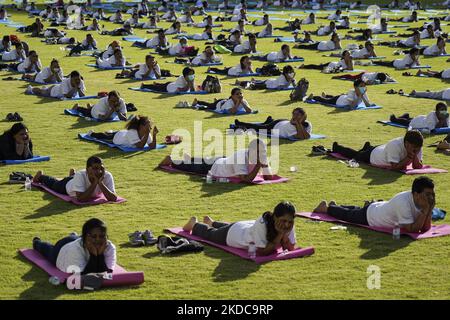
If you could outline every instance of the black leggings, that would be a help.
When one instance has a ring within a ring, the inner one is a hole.
[[[380,66],[390,67],[394,67],[394,61],[375,61],[377,60],[371,62],[374,64]]]
[[[314,96],[313,99],[319,102],[324,103],[335,105],[337,104],[337,101],[341,95],[336,96],[326,95],[326,97],[318,96]]]
[[[394,116],[390,118],[390,121],[394,123],[402,125],[408,127],[410,123],[412,120],[412,118],[408,117],[400,116],[402,117],[396,117]]]
[[[192,230],[192,234],[198,236],[202,238],[221,245],[227,245],[226,241],[228,233],[232,224],[214,221],[211,227],[206,224],[202,223],[196,223]]]
[[[172,82],[168,82],[166,83],[160,83],[146,84],[142,84],[141,88],[146,89],[150,89],[155,91],[164,92],[168,92],[167,90],[167,86]]]
[[[305,69],[322,70],[330,64],[328,63],[325,63],[317,65],[315,64],[304,65],[300,68]]]
[[[102,140],[109,142],[112,142],[114,138],[114,137],[117,132],[104,132],[98,133],[93,132],[90,136],[97,139]]]
[[[212,103],[211,103],[204,101],[197,101],[197,105],[206,107],[206,109],[211,110],[216,110],[218,103],[225,100],[223,99],[221,99],[216,101]]]
[[[273,120],[269,117],[265,122],[261,123],[248,123],[237,120],[235,122],[238,128],[249,129],[253,129],[257,131],[262,130],[266,130],[269,135],[275,126],[275,125],[282,121],[286,121],[285,119]]]
[[[369,225],[367,218],[367,212],[368,206],[363,207],[363,208],[355,206],[344,206],[330,205],[327,210],[327,214],[332,216],[340,220],[352,223],[363,225]]]
[[[225,69],[215,68],[213,67],[208,69],[216,74],[224,75],[228,75],[228,71],[232,68],[231,67],[223,68]]]
[[[334,144],[333,146],[333,150],[331,150],[335,153],[338,153],[350,159],[355,159],[356,161],[365,163],[370,164],[370,156],[372,152],[376,147],[375,146],[371,146],[369,142],[369,144],[357,151],[353,149],[342,146],[338,144]]]
[[[311,44],[299,44],[294,47],[300,49],[313,50],[317,50],[319,45],[319,42]]]
[[[266,80],[257,80],[255,81],[241,81],[240,84],[241,87],[246,88],[247,86],[251,86],[249,88],[253,90],[267,89],[266,82]]]
[[[92,108],[78,107],[75,109],[85,117],[92,117],[91,112]]]
[[[188,163],[172,164],[172,167],[179,170],[192,173],[203,175],[207,175],[208,173],[211,169],[212,168],[212,164],[210,164],[206,163],[204,159],[201,159],[202,163],[196,163],[195,159],[193,158],[192,157],[190,163]]]
[[[61,180],[59,180],[55,178],[50,176],[43,175],[39,178],[39,182],[41,183],[52,190],[60,194],[67,195],[66,186],[69,181],[73,179],[73,176],[64,178]]]

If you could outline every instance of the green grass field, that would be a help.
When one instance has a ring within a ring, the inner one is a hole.
[[[63,109],[71,106],[71,102],[53,101],[23,94],[28,83],[20,81],[0,81],[1,95],[0,119],[10,112],[20,112],[30,130],[36,154],[51,155],[51,161],[17,166],[0,166],[0,203],[0,299],[326,299],[450,299],[449,252],[450,236],[413,242],[405,238],[395,242],[391,236],[351,227],[344,231],[331,231],[328,223],[310,223],[304,219],[296,219],[295,229],[299,246],[314,246],[317,252],[310,257],[257,265],[208,246],[203,253],[168,256],[161,255],[155,247],[129,248],[127,234],[136,230],[152,229],[156,235],[162,234],[164,228],[183,225],[192,215],[202,216],[208,214],[219,220],[232,221],[254,219],[283,199],[294,202],[298,211],[311,211],[321,199],[334,199],[339,203],[360,204],[367,199],[388,199],[397,193],[409,189],[414,177],[367,167],[349,168],[335,161],[309,155],[312,145],[323,144],[328,147],[337,140],[347,145],[358,147],[368,140],[377,145],[404,134],[402,129],[382,126],[375,121],[387,119],[391,113],[426,114],[435,108],[436,100],[412,99],[384,93],[390,88],[406,90],[444,89],[448,85],[439,80],[402,77],[400,72],[385,68],[363,67],[368,70],[387,71],[398,80],[398,84],[369,87],[368,94],[372,101],[384,107],[378,110],[343,112],[317,105],[289,102],[288,92],[245,91],[245,98],[261,113],[241,118],[250,121],[264,120],[269,114],[275,118],[288,118],[295,106],[305,107],[315,133],[326,134],[327,140],[280,143],[280,175],[290,177],[290,183],[261,186],[206,184],[200,178],[162,172],[154,169],[162,158],[170,153],[173,147],[145,153],[125,154],[99,145],[78,140],[77,134],[92,129],[98,131],[123,128],[123,123],[94,123],[63,115]],[[27,262],[17,254],[17,249],[31,246],[31,239],[37,235],[53,242],[73,231],[80,233],[82,224],[91,217],[103,219],[109,225],[109,236],[118,248],[118,262],[128,270],[141,270],[145,272],[145,283],[137,287],[106,289],[96,292],[71,292],[63,286],[55,287],[49,284],[47,274]],[[58,58],[66,74],[78,69],[84,77],[88,94],[117,89],[127,102],[133,102],[141,114],[150,116],[160,130],[159,139],[181,127],[192,132],[194,121],[202,121],[204,130],[214,128],[223,131],[234,119],[186,109],[174,109],[174,105],[181,99],[190,101],[194,96],[161,98],[155,94],[129,91],[129,80],[113,79],[117,71],[100,71],[84,66],[94,60],[90,57],[67,57],[58,45],[46,45],[39,39],[19,34],[39,55],[44,66],[48,65],[52,58]],[[24,191],[23,186],[7,184],[10,171],[36,172],[40,168],[50,175],[65,176],[70,168],[82,169],[91,154],[102,157],[108,170],[114,175],[117,192],[128,200],[125,204],[79,207],[63,202],[38,190]],[[319,94],[323,91],[334,94],[349,91],[351,82],[331,80],[331,76],[312,70],[297,70],[297,78],[306,77],[310,82],[310,92]],[[437,206],[448,210],[450,206],[448,193],[449,174],[432,175],[436,184]],[[449,157],[435,152],[434,148],[424,148],[424,159],[427,164],[450,170]],[[371,264],[381,268],[381,289],[369,290],[366,285],[367,269]],[[293,53],[304,57],[307,64],[338,60],[313,51],[301,51],[293,49]],[[131,47],[131,42],[122,42],[126,58],[133,63],[141,62],[148,51]],[[270,39],[258,40],[258,49],[264,52],[277,51],[281,45]],[[445,58],[422,59],[422,63],[431,65],[433,70],[441,70],[449,66]],[[228,96],[234,79],[225,79],[222,94],[199,96],[210,100]],[[159,57],[161,67],[179,73],[182,67]],[[27,24],[31,21],[26,15],[9,10],[13,20]],[[222,55],[226,66],[238,64],[239,56]],[[112,41],[112,37],[95,35],[100,49]],[[376,53],[394,59],[392,48],[378,47]],[[0,25],[0,34],[15,34],[14,29]],[[196,68],[197,81],[204,79],[205,67]],[[86,32],[68,31],[69,35],[83,39]],[[8,129],[12,124],[2,120],[0,131]],[[426,137],[426,144],[436,141],[439,137]],[[300,169],[293,174],[288,169],[294,165]],[[283,26],[285,21],[271,21],[276,26]],[[285,17],[298,12],[292,11],[276,17]],[[145,31],[137,30],[136,34],[145,37]],[[105,22],[106,29],[111,30],[113,25]],[[433,44],[434,40],[425,40],[424,44]],[[343,48],[352,41],[342,41]],[[0,72],[2,78],[12,74]],[[449,223],[449,217],[438,223]],[[198,30],[183,28],[190,33]],[[318,26],[307,26],[306,31]],[[204,48],[203,42],[194,42]],[[420,13],[424,18],[432,15]],[[278,31],[274,34],[290,35]],[[225,27],[235,26],[228,22]]]

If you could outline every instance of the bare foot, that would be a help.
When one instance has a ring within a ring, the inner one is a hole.
[[[72,167],[69,171],[69,177],[70,177],[75,175],[75,169],[73,168]]]
[[[323,91],[321,95],[324,99],[326,97],[326,93],[324,92]]]
[[[422,71],[419,69],[416,74],[418,76],[422,74]]]
[[[214,221],[210,216],[204,216],[203,221],[203,223],[207,224],[208,226],[212,227],[212,225]]]
[[[72,108],[72,110],[77,110],[79,106],[79,105],[77,102]]]
[[[308,96],[308,100],[312,100],[314,96],[312,93]]]
[[[415,89],[414,91],[413,89],[410,94],[410,95],[414,96],[416,93]]]
[[[191,217],[189,221],[188,222],[184,227],[183,225],[183,230],[187,232],[191,232],[194,226],[198,221],[196,217]]]
[[[336,206],[337,205],[335,201],[333,200],[329,202],[329,206],[334,205],[332,206]]]
[[[39,181],[41,176],[43,175],[43,172],[44,171],[41,170],[37,171],[37,172],[33,178],[33,182],[37,183],[41,182]]]
[[[159,164],[158,166],[160,167],[167,166],[171,166],[173,163],[170,156],[166,156]]]
[[[321,201],[319,205],[312,211],[315,213],[326,213],[328,208],[327,202],[324,200],[325,201]]]

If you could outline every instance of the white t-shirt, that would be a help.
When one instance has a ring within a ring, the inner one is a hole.
[[[88,48],[93,49],[95,47],[97,47],[97,42],[95,40],[91,43],[87,43],[89,42],[85,39],[84,39],[81,44],[84,48]]]
[[[35,81],[41,83],[45,83],[45,79],[49,78],[49,77],[54,74],[51,71],[50,67],[45,67],[42,71],[37,74],[35,78]],[[63,79],[63,72],[61,68],[60,69],[58,73],[58,74],[61,79]]]
[[[330,40],[328,41],[323,41],[319,42],[317,49],[320,51],[330,51],[335,50],[336,47],[334,42]]]
[[[248,40],[243,43],[234,47],[234,53],[242,53],[249,52],[251,50],[250,43]]]
[[[261,26],[265,25],[265,23],[264,18],[260,18],[259,20],[255,21],[254,25],[257,26]]]
[[[308,16],[306,19],[302,20],[301,24],[303,25],[312,24],[312,20],[311,17]]]
[[[91,112],[92,117],[99,119],[100,115],[104,115],[107,114],[110,109],[110,107],[108,101],[108,97],[103,97],[92,107]],[[119,100],[120,106],[119,112],[126,115],[127,111],[126,106],[124,101],[121,97]]]
[[[169,55],[174,56],[180,55],[183,51],[183,46],[179,43],[174,46],[171,46],[169,49]]]
[[[274,126],[273,130],[279,130],[278,135],[275,135],[284,138],[292,137],[296,135],[297,135],[297,130],[295,126],[288,120],[283,121],[279,122]],[[312,126],[310,122],[306,121],[308,125],[305,129],[310,135],[312,131]]]
[[[267,227],[265,222],[262,216],[256,220],[240,221],[233,224],[230,228],[227,235],[226,241],[227,245],[236,248],[247,249],[251,242],[255,243],[257,248],[265,248],[268,242],[267,239]],[[296,244],[296,238],[294,229],[292,229],[288,236],[291,244]]]
[[[125,129],[126,130],[121,130],[117,132],[114,136],[113,141],[114,144],[129,147],[136,147],[135,145],[141,141],[140,137],[139,139],[138,131],[134,129],[127,130]],[[152,141],[152,138],[150,134],[149,135],[146,143],[149,145]]]
[[[400,40],[399,42],[406,46],[410,47],[414,47],[416,44],[415,37],[410,37],[404,40]]]
[[[201,54],[196,56],[191,62],[194,65],[200,65],[204,63],[201,61],[210,61],[215,62],[219,60],[217,56],[213,55],[210,59],[206,57],[206,54],[204,53]]]
[[[365,48],[362,49],[353,51],[352,52],[351,54],[352,58],[365,58],[365,56],[369,55],[369,53],[367,49]]]
[[[243,149],[237,151],[232,155],[228,157],[222,158],[217,159],[214,163],[211,169],[211,174],[215,177],[234,177],[240,175],[246,175],[254,169],[255,164],[250,164],[249,161],[248,150]],[[265,174],[271,174],[270,166],[266,168],[262,168],[262,172]],[[262,159],[262,163],[268,163],[267,159]]]
[[[427,128],[428,130],[432,130],[436,129],[436,125],[440,122],[439,121],[434,110],[427,115],[420,115],[415,117],[410,123],[409,128],[412,129],[420,129]],[[450,125],[449,118],[448,117],[446,122],[448,128]]]
[[[51,97],[60,98],[62,98],[72,90],[73,88],[71,84],[70,77],[63,79],[64,80],[60,83],[62,84],[57,84],[53,86],[50,93]],[[81,80],[79,88],[84,94],[86,89],[84,83],[84,82],[85,81]],[[75,97],[78,93],[76,90],[74,95]]]
[[[169,29],[165,31],[165,34],[168,35],[177,34],[178,32],[175,28],[171,27]]]
[[[83,193],[89,188],[91,184],[88,178],[86,169],[82,169],[84,170],[77,171],[74,176],[66,185],[66,191],[68,195],[72,197],[76,197],[76,192]],[[114,181],[113,177],[111,173],[107,171],[105,171],[103,182],[106,187],[112,192],[115,192],[115,188]],[[95,197],[99,196],[103,193],[97,185],[93,195]]]
[[[341,16],[335,13],[334,13],[330,15],[329,15],[327,19],[330,20],[340,20],[341,18]]]
[[[272,52],[267,55],[267,61],[272,62],[280,62],[285,60],[289,58],[287,57],[283,54],[282,50],[278,51],[280,52]]]
[[[429,33],[427,29],[423,29],[425,30],[421,31],[420,36],[421,39],[426,39],[431,38]]]
[[[398,194],[388,201],[376,202],[370,204],[367,210],[367,219],[370,226],[375,227],[394,228],[396,224],[400,225],[406,225],[414,223],[420,214],[422,212],[416,206],[413,200],[413,196],[411,191],[406,191]]]
[[[109,20],[111,21],[109,22],[117,22],[121,21],[121,16],[116,13],[112,15]]]
[[[232,99],[231,98],[229,99],[220,101],[216,106],[216,111],[224,111],[229,110],[234,107],[234,103]],[[244,109],[244,105],[241,103],[238,108],[238,110]]]
[[[98,65],[99,67],[108,68],[115,66],[116,66],[116,59],[114,55],[104,60],[98,59]],[[120,66],[125,66],[126,60],[124,56],[122,59],[122,62]]]
[[[378,166],[391,166],[391,163],[398,163],[405,159],[407,155],[407,151],[404,144],[404,137],[401,137],[393,139],[386,144],[376,147],[372,152],[370,156],[370,164]],[[422,148],[418,154],[418,158],[422,161]]]
[[[169,44],[168,43],[166,39],[166,43],[164,43],[160,44],[160,41],[158,36],[153,37],[155,38],[150,39],[152,40],[146,42],[147,49],[148,48],[155,48],[159,46],[164,47],[165,47]]]
[[[58,269],[62,271],[67,273],[71,273],[71,269],[75,266],[79,267],[79,271],[83,272],[86,267],[90,257],[90,254],[88,250],[84,248],[82,238],[80,238],[63,246],[60,251],[57,258],[56,265]],[[116,248],[111,241],[107,240],[107,244],[104,252],[105,264],[109,270],[114,270],[116,263]]]
[[[5,61],[13,61],[18,60],[20,56],[19,55],[16,49],[11,50],[13,51],[6,52],[8,51],[3,52],[2,56],[2,60]],[[24,56],[25,56],[24,52],[23,55]]]
[[[210,37],[208,33],[206,32],[201,33],[203,34],[195,34],[191,37],[195,40],[206,40],[210,39]]]
[[[354,89],[350,89],[347,94],[341,95],[338,99],[336,103],[337,106],[347,106],[351,105],[353,101],[358,101],[358,104],[362,102],[362,99],[356,95],[356,93]],[[367,92],[366,94],[365,92],[364,97],[368,100]]]
[[[440,50],[437,45],[437,43],[426,48],[425,49],[423,53],[424,55],[429,56],[435,56],[439,55],[441,51]]]
[[[290,84],[286,79],[286,78],[282,73],[279,77],[270,79],[267,79],[265,83],[266,84],[266,88],[271,89],[275,89],[283,87],[285,87]]]
[[[139,64],[139,69],[135,74],[135,78],[138,79],[142,79],[143,77],[149,70],[148,66],[144,63],[143,64]],[[148,78],[156,78],[155,71],[153,70],[149,73]],[[155,68],[159,75],[160,74],[161,74],[160,66],[156,64]]]
[[[156,29],[159,27],[156,25],[151,23],[151,22],[147,22],[143,24],[142,27],[144,29]]]
[[[183,75],[182,75],[178,77],[176,81],[169,84],[168,84],[167,88],[167,92],[172,93],[179,91],[176,89],[186,88],[188,87],[188,83],[184,77]],[[189,88],[188,91],[190,91]]]
[[[269,32],[268,26],[263,29],[263,30],[258,33],[257,37],[260,38],[265,37],[272,36],[272,32],[270,30]]]
[[[327,67],[327,68],[334,69],[342,68],[343,70],[347,70],[348,68],[344,59],[339,60],[341,61],[335,62],[330,62]]]
[[[402,59],[398,59],[394,60],[393,65],[395,68],[399,69],[403,69],[407,67],[408,66],[412,66],[413,60],[409,54],[406,54],[404,58]]]
[[[319,36],[322,36],[330,34],[332,31],[330,27],[331,26],[326,26],[319,28],[317,32],[318,37]]]
[[[237,76],[243,73],[243,71],[240,64],[236,66],[229,69],[228,71],[228,75],[231,76]]]
[[[25,69],[30,67],[31,63],[31,61],[29,57],[27,57],[23,62],[19,64],[17,68],[18,72],[23,73],[25,72]],[[33,65],[32,69],[28,72],[31,73],[36,72],[37,70],[35,65]],[[42,65],[40,60],[39,58],[37,65],[38,65],[40,69],[42,69]]]
[[[444,79],[450,79],[450,68],[448,69],[447,69],[443,71],[441,76],[443,80]]]

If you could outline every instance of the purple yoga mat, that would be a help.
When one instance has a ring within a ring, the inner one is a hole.
[[[119,197],[118,197],[116,202],[109,201],[105,198],[103,194],[99,197],[93,199],[87,202],[81,202],[74,198],[70,196],[61,194],[56,192],[52,190],[40,183],[38,183],[32,182],[32,186],[39,188],[57,197],[66,202],[70,202],[76,205],[96,205],[108,203],[121,203],[126,201],[126,199]]]
[[[255,258],[250,258],[246,250],[217,244],[194,235],[185,231],[180,227],[175,228],[165,229],[172,233],[186,238],[205,243],[223,250],[230,253],[238,256],[244,259],[250,260],[260,264],[271,261],[278,260],[283,260],[301,257],[312,255],[314,252],[314,247],[297,248],[293,251],[284,251],[279,247],[278,252],[268,256],[258,256]]]
[[[388,168],[379,166],[371,165],[370,166],[377,168],[382,169],[399,172],[403,173],[407,175],[428,174],[445,173],[449,172],[447,170],[435,168],[432,167],[427,165],[423,165],[423,168],[419,169],[413,169],[411,164],[408,166],[406,170],[392,170]],[[350,160],[350,159],[338,153],[330,153],[328,155],[334,158],[344,160]]]
[[[58,277],[61,282],[65,282],[71,274],[66,273],[61,271],[44,257],[40,253],[33,249],[20,249],[19,252],[21,254],[28,260],[43,270],[49,275]],[[130,285],[138,285],[144,282],[144,272],[129,272],[120,266],[116,265],[113,272],[113,276],[111,280],[103,280],[102,287],[108,287]]]
[[[275,179],[273,180],[265,180],[262,175],[257,175],[253,181],[252,180],[252,184],[272,184],[281,183],[289,181],[289,178],[285,178],[277,175],[274,175]],[[168,172],[179,173],[201,176],[206,176],[196,173],[195,173],[179,170],[170,166],[159,166],[159,168],[163,170]],[[228,178],[230,183],[242,183],[242,181],[237,177],[232,177]]]
[[[301,217],[328,222],[333,222],[340,223],[357,226],[376,231],[384,233],[392,234],[392,229],[388,228],[374,227],[363,225],[351,223],[335,218],[327,214],[323,213],[300,212],[302,213],[296,213],[296,216]],[[402,229],[401,232],[402,235],[406,235],[415,240],[438,237],[443,236],[450,235],[450,225],[442,224],[444,225],[433,225],[430,230],[424,233],[409,233]]]

